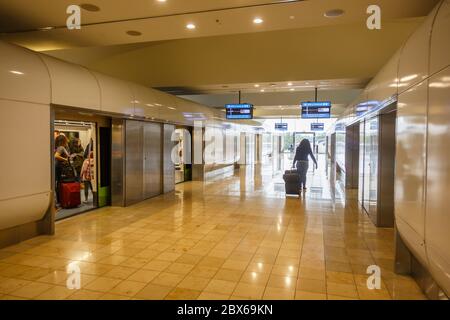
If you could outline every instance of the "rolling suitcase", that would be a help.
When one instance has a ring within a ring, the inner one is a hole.
[[[81,204],[80,187],[80,183],[76,182],[62,182],[60,188],[60,195],[59,199],[61,207],[66,209],[69,208],[73,208],[77,207]]]
[[[283,176],[283,180],[285,181],[285,186],[286,196],[298,196],[299,194],[299,190],[298,186],[299,182],[299,176],[297,170],[287,170]]]

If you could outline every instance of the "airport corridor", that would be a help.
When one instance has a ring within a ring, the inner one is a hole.
[[[0,250],[0,299],[254,299],[426,299],[412,277],[394,274],[394,230],[390,228],[376,228],[360,209],[353,193],[333,199],[329,197],[337,183],[331,183],[325,173],[324,162],[320,161],[319,170],[309,174],[308,192],[301,198],[286,198],[280,185],[280,172],[273,172],[271,165],[244,166],[232,176],[208,182],[188,182],[177,185],[175,192],[163,195],[126,208],[108,207],[57,222],[55,236],[40,236]],[[365,271],[369,265],[381,266],[382,285],[380,290],[368,290],[366,283],[368,276]],[[81,273],[81,286],[79,290],[67,289],[67,266],[78,266]]]

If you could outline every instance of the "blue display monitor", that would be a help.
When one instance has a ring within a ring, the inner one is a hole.
[[[302,108],[302,118],[308,119],[315,118],[330,118],[331,116],[331,102],[327,101],[323,102],[304,102],[301,104]]]
[[[288,129],[288,124],[286,123],[275,123],[275,130],[283,131],[287,131]]]
[[[324,131],[324,123],[311,123],[311,131]]]
[[[228,104],[224,107],[226,107],[226,118],[229,119],[253,119],[253,105],[249,104]]]

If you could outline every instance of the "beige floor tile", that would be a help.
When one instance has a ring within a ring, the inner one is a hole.
[[[354,285],[355,283],[354,277],[352,273],[340,272],[331,271],[327,271],[326,274],[326,278],[328,282],[339,283],[350,284]]]
[[[174,262],[176,263],[173,263],[163,271],[166,272],[173,273],[183,275],[187,275],[194,267],[194,265],[188,264],[180,263]]]
[[[188,264],[195,265],[203,258],[203,256],[197,255],[186,254],[182,254],[176,261],[178,263]]]
[[[106,293],[102,295],[98,300],[130,300],[130,297],[128,296],[124,296],[110,293]]]
[[[224,280],[228,281],[237,282],[241,279],[241,277],[244,272],[240,270],[223,269],[219,269],[219,271],[215,274],[214,279],[220,280]]]
[[[122,280],[126,279],[137,271],[139,269],[133,268],[120,266],[116,266],[111,270],[107,272],[104,276],[109,278],[113,278],[122,279]]]
[[[105,293],[101,292],[97,292],[88,290],[80,289],[82,290],[77,290],[73,292],[73,294],[68,297],[68,300],[97,300]]]
[[[183,280],[184,276],[182,275],[171,273],[165,272],[163,272],[159,274],[151,281],[152,284],[170,287],[174,287],[176,286]]]
[[[249,264],[249,262],[244,260],[235,260],[227,259],[221,267],[225,269],[238,270],[244,271],[248,266]]]
[[[121,282],[109,291],[109,293],[115,294],[123,296],[127,296],[132,297],[142,290],[146,285],[146,283],[126,280]]]
[[[302,278],[297,279],[297,284],[296,289],[299,291],[304,291],[308,292],[326,294],[326,283],[325,281],[310,279]]]
[[[363,287],[361,286],[357,286],[358,295],[361,300],[391,300],[391,297],[389,293],[386,289],[373,289],[371,290],[367,288],[367,286]]]
[[[165,298],[173,289],[172,287],[163,286],[152,284],[148,284],[140,291],[135,295],[135,298],[147,300],[161,300]]]
[[[200,266],[196,266],[189,274],[190,276],[207,278],[210,279],[212,279],[219,270],[219,268],[210,267]]]
[[[0,277],[0,294],[8,294],[25,286],[32,283],[31,281],[19,279],[6,278]]]
[[[226,295],[230,295],[233,291],[237,284],[236,282],[227,281],[223,280],[219,280],[213,279],[208,284],[204,290],[204,292],[217,293]]]
[[[332,295],[328,294],[327,296],[327,300],[357,300],[356,298],[352,298],[341,296],[336,295]]]
[[[299,290],[298,289],[295,293],[295,300],[326,300],[327,297],[326,294],[322,293],[311,292]]]
[[[264,293],[265,287],[242,282],[239,282],[236,287],[233,293],[233,295],[237,296],[254,300],[261,299],[262,299]]]
[[[197,300],[227,300],[231,297],[229,295],[219,294],[217,293],[203,292],[198,296]]]
[[[268,287],[277,288],[291,289],[294,290],[296,286],[297,280],[297,278],[295,277],[281,276],[272,274],[269,278],[267,285]]]
[[[266,287],[263,297],[264,300],[290,300],[294,299],[295,294],[295,290],[293,289],[279,288],[270,287]]]
[[[180,287],[176,288],[167,295],[165,299],[168,300],[195,300],[200,296],[201,292],[202,291],[190,290],[192,289],[178,288]]]
[[[93,281],[86,286],[85,285],[85,289],[91,290],[91,291],[108,292],[119,283],[121,282],[121,280],[112,278],[100,277],[99,277]]]
[[[149,283],[155,279],[160,273],[159,271],[147,270],[142,269],[137,271],[128,277],[127,280],[140,282],[145,283]]]
[[[269,280],[270,275],[269,273],[265,273],[253,272],[245,271],[247,272],[244,272],[240,280],[240,282],[256,285],[265,287],[266,285]]]
[[[153,260],[151,261],[142,267],[142,269],[158,271],[163,271],[173,263],[169,261],[157,260]]]
[[[14,292],[27,296],[73,299],[208,299],[263,299],[276,298],[317,299],[380,299],[390,297],[394,299],[425,299],[424,295],[411,277],[396,275],[393,270],[394,256],[394,229],[375,228],[367,215],[362,213],[357,202],[357,193],[346,189],[346,202],[323,199],[332,193],[328,181],[320,169],[309,182],[314,188],[320,183],[323,193],[306,192],[301,201],[285,198],[284,193],[276,189],[270,166],[241,167],[239,174],[215,181],[202,182],[194,181],[176,185],[176,193],[156,197],[128,208],[104,208],[57,223],[55,235],[37,237],[0,250],[0,299],[21,298],[14,296]],[[68,297],[65,287],[67,264],[76,263],[81,269],[82,289],[73,291]],[[368,292],[366,269],[371,263],[382,267],[382,290]],[[282,176],[278,175],[274,178],[282,182]],[[49,286],[42,293],[43,286]]]
[[[16,290],[11,292],[11,295],[24,298],[31,299],[32,299],[49,289],[52,288],[52,285],[41,283],[36,282],[32,282]]]
[[[178,287],[184,289],[190,289],[198,291],[203,291],[206,287],[210,281],[210,279],[201,277],[187,276],[178,284]]]
[[[129,259],[129,257],[125,256],[116,255],[112,255],[107,257],[106,257],[99,260],[98,263],[110,265],[114,265],[115,266],[119,265],[123,262]]]
[[[74,290],[71,290],[63,286],[53,286],[53,287],[37,296],[35,299],[40,300],[62,300],[66,299],[74,293]]]
[[[356,289],[356,285],[337,283],[327,282],[327,294],[341,296],[352,298],[358,298],[358,293]]]

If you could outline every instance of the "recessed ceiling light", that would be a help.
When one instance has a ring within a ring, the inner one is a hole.
[[[260,92],[265,92],[265,90],[263,89],[261,89]]]
[[[142,33],[138,31],[134,30],[130,30],[125,33],[131,36],[138,36],[142,35]]]
[[[166,2],[166,0],[156,0],[159,2]]]
[[[255,18],[253,21],[254,24],[261,24],[265,21],[261,18]]]
[[[344,14],[344,10],[340,9],[331,9],[333,10],[326,11],[324,15],[325,17],[332,18],[342,16]]]
[[[288,86],[292,86],[294,84],[292,82],[288,82]]]
[[[291,88],[290,91],[295,91],[295,89],[293,88]]]
[[[186,28],[190,30],[196,29],[196,25],[192,23],[190,23],[186,25]]]
[[[261,86],[259,84],[255,84],[254,86],[255,88],[259,88]]]
[[[80,4],[80,7],[85,10],[88,11],[92,12],[96,12],[100,11],[100,8],[97,6],[92,4],[86,3],[82,4]]]
[[[23,75],[24,73],[19,71],[13,70],[11,70],[10,73],[18,75]]]

